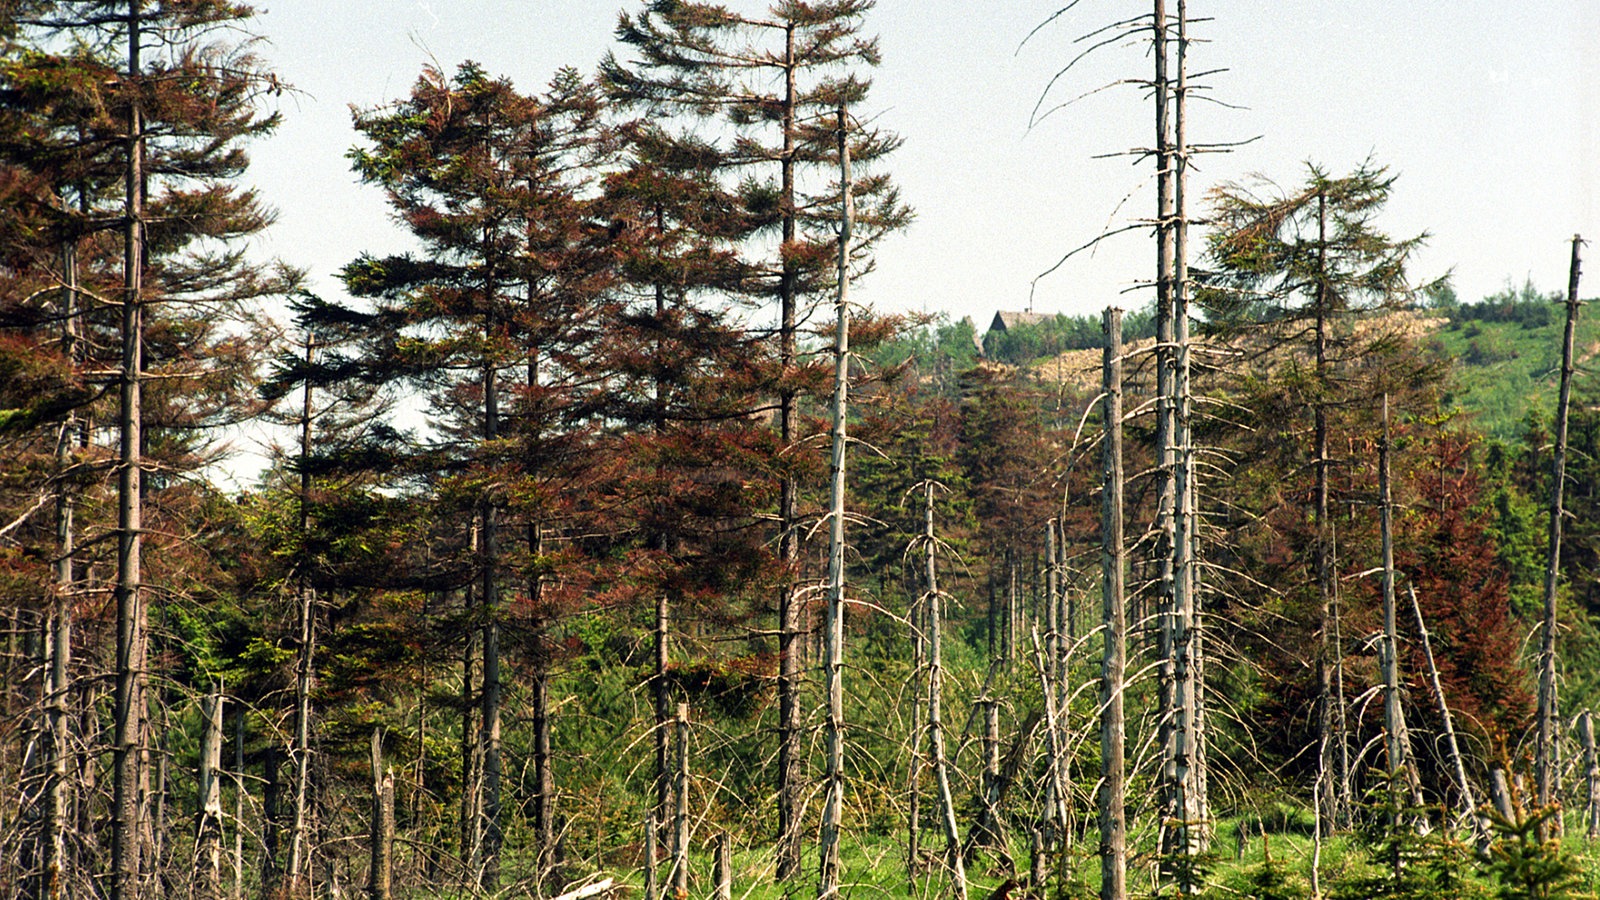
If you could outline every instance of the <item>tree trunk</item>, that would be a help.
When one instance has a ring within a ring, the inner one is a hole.
[[[1102,501],[1102,616],[1104,648],[1101,672],[1101,788],[1099,799],[1101,882],[1100,900],[1127,900],[1126,868],[1127,862],[1125,795],[1125,735],[1123,690],[1126,663],[1125,562],[1123,511],[1122,415],[1122,344],[1121,311],[1112,307],[1104,311],[1103,412],[1104,427]]]
[[[1185,128],[1187,35],[1185,2],[1178,0],[1177,87],[1174,94],[1173,193],[1172,241],[1173,245],[1172,323],[1174,352],[1172,418],[1174,512],[1172,534],[1172,613],[1170,618],[1172,657],[1172,715],[1165,763],[1171,783],[1169,820],[1175,825],[1168,837],[1167,853],[1191,858],[1204,852],[1208,843],[1209,814],[1205,800],[1205,736],[1201,702],[1203,661],[1200,657],[1200,624],[1197,592],[1196,487],[1191,422],[1190,356],[1186,246],[1187,229],[1185,201],[1187,158]],[[1188,882],[1187,865],[1179,872],[1181,889],[1187,893],[1199,887]]]
[[[840,869],[839,848],[844,783],[843,776],[844,720],[842,672],[843,661],[845,578],[846,421],[848,398],[850,253],[853,221],[850,148],[847,140],[846,113],[842,106],[837,113],[837,147],[839,155],[842,222],[838,241],[835,350],[836,359],[833,402],[831,413],[832,425],[828,612],[826,637],[827,749],[826,782],[819,842],[819,900],[828,900],[838,893]]]
[[[972,836],[972,843],[995,847],[1001,846],[1003,840],[999,831],[998,796],[1000,777],[1000,749],[999,702],[991,697],[980,700],[984,714],[983,759],[984,763],[981,782],[982,800],[979,824]]]
[[[1475,821],[1478,803],[1466,771],[1465,762],[1458,743],[1449,706],[1446,700],[1431,646],[1431,641],[1422,613],[1414,585],[1408,585],[1410,599],[1429,672],[1430,680],[1438,706],[1446,738],[1446,747],[1450,757],[1463,809],[1463,821]],[[1482,831],[1481,825],[1476,826]]]
[[[128,110],[126,143],[124,271],[120,373],[116,617],[117,627],[113,738],[113,792],[110,900],[139,900],[143,896],[141,844],[146,822],[142,764],[147,734],[145,725],[146,685],[145,611],[141,578],[142,546],[142,393],[144,222],[143,119],[138,102],[131,102]],[[141,76],[140,55],[142,0],[128,0],[128,79],[136,84]]]
[[[1177,624],[1175,619],[1173,558],[1176,499],[1174,379],[1175,375],[1174,332],[1175,311],[1173,270],[1175,262],[1173,189],[1175,166],[1172,150],[1170,81],[1168,67],[1166,0],[1154,0],[1152,18],[1152,52],[1155,69],[1153,84],[1156,132],[1155,143],[1157,208],[1156,215],[1157,259],[1156,292],[1156,410],[1155,437],[1159,483],[1156,490],[1155,537],[1151,552],[1157,567],[1158,652],[1157,705],[1157,740],[1163,754],[1157,780],[1162,854],[1172,853],[1174,836],[1168,823],[1179,819],[1182,804],[1171,755],[1176,743],[1173,729],[1177,721],[1175,674]]]
[[[1586,800],[1584,814],[1586,837],[1591,843],[1600,838],[1600,753],[1597,752],[1592,712],[1586,709],[1579,719],[1579,732],[1584,754]]]
[[[530,679],[530,698],[533,738],[533,768],[532,813],[534,837],[537,843],[539,880],[541,884],[558,861],[556,844],[553,763],[549,698],[549,674],[547,661],[539,660]]]
[[[644,892],[644,900],[661,900],[657,871],[657,837],[660,821],[657,816],[657,807],[652,807],[647,810],[645,824],[643,845],[644,865],[643,870]]]
[[[1070,822],[1067,802],[1070,784],[1065,751],[1068,740],[1066,733],[1066,710],[1057,706],[1057,696],[1050,683],[1048,672],[1049,663],[1038,642],[1037,630],[1031,633],[1044,704],[1047,741],[1049,752],[1046,780],[1047,816],[1065,844],[1070,842]]]
[[[1382,439],[1379,450],[1380,514],[1382,569],[1382,609],[1384,633],[1380,656],[1383,685],[1385,736],[1389,774],[1396,779],[1403,778],[1410,802],[1415,807],[1422,806],[1421,784],[1411,754],[1400,694],[1393,530],[1393,507],[1391,477],[1391,447],[1389,397],[1385,392],[1382,403]]]
[[[47,753],[40,880],[38,896],[52,900],[63,896],[66,859],[66,833],[70,814],[68,772],[70,748],[69,715],[72,615],[75,592],[75,499],[67,471],[72,465],[75,444],[83,427],[75,413],[69,413],[59,432],[56,449],[59,482],[56,495],[56,561],[45,640],[46,666]],[[74,365],[80,360],[77,249],[75,241],[69,239],[62,244],[62,269],[64,285],[61,307],[63,355]]]
[[[200,807],[197,823],[195,857],[196,861],[195,884],[196,893],[206,900],[219,900],[222,892],[221,867],[221,845],[223,833],[223,813],[221,784],[222,772],[221,761],[223,738],[224,704],[221,684],[219,682],[202,702],[202,729],[198,777],[198,799]]]
[[[947,862],[953,873],[954,894],[957,900],[967,900],[966,875],[950,781],[942,718],[942,597],[938,588],[934,526],[934,481],[924,481],[925,510],[924,536],[927,613],[928,673],[927,692],[929,750],[934,768],[940,807],[940,820],[945,839]]]
[[[908,890],[915,893],[922,852],[921,843],[921,783],[924,760],[922,745],[925,728],[923,717],[924,703],[918,700],[910,705],[911,720],[909,730],[912,745],[909,753],[907,838],[907,870]],[[913,657],[913,684],[925,677],[928,619],[928,599],[925,595],[911,602],[909,612]]]
[[[482,631],[472,620],[477,612],[476,586],[468,585],[463,592],[463,610],[468,619],[462,661],[462,675],[460,715],[461,790],[460,807],[460,859],[464,884],[474,882],[480,869],[482,844],[481,823],[482,785],[481,780],[482,762],[477,721],[481,706],[478,689],[481,679],[481,645]],[[480,532],[474,523],[470,539],[471,549],[476,552]]]
[[[729,835],[725,830],[716,834],[714,852],[714,877],[715,881],[714,900],[732,900],[732,883]]]
[[[244,830],[243,820],[246,791],[244,785],[244,767],[245,709],[243,703],[236,703],[234,734],[234,761],[233,774],[235,802],[234,807],[233,885],[232,900],[243,900],[244,867]]]
[[[395,834],[394,784],[393,773],[384,767],[381,728],[374,728],[371,740],[371,766],[372,784],[368,894],[371,900],[390,900],[392,893],[392,851]]]
[[[1564,510],[1563,502],[1568,434],[1568,417],[1574,361],[1575,330],[1580,305],[1578,295],[1581,238],[1575,236],[1572,240],[1558,405],[1556,415],[1549,515],[1548,542],[1540,648],[1536,758],[1537,802],[1543,808],[1557,802],[1559,790],[1559,771],[1555,760],[1558,714],[1556,670],[1557,591],[1560,575],[1560,559]],[[1547,829],[1541,827],[1541,837],[1546,836]]]
[[[688,893],[689,847],[690,836],[689,823],[688,703],[679,703],[675,720],[676,746],[677,751],[673,817],[673,861],[671,873],[674,900],[686,900]]]
[[[295,721],[291,758],[294,764],[294,803],[288,874],[288,888],[290,896],[298,896],[309,888],[311,861],[308,813],[311,765],[310,719],[311,715],[310,697],[314,678],[315,618],[315,598],[308,570],[309,560],[303,553],[298,561],[298,640]],[[300,422],[300,451],[302,463],[308,460],[311,452],[312,388],[308,379],[303,388],[303,404]],[[298,500],[301,541],[309,539],[311,525],[309,507],[311,483],[310,469],[302,464]],[[313,362],[314,344],[309,331],[306,335],[304,353],[307,366]]]
[[[654,631],[654,675],[652,681],[655,725],[654,734],[655,766],[655,797],[656,813],[653,821],[662,822],[667,818],[672,789],[671,760],[671,723],[670,694],[667,675],[670,652],[670,609],[666,591],[658,591],[656,602],[656,619]]]
[[[787,882],[800,870],[801,760],[802,729],[798,695],[802,676],[802,637],[800,625],[803,604],[797,590],[799,526],[797,510],[797,487],[794,477],[786,472],[781,479],[779,515],[779,563],[785,568],[779,603],[779,740],[777,782],[778,827],[776,881]],[[798,274],[792,261],[784,255],[779,278],[780,306],[779,360],[783,381],[779,390],[780,447],[786,452],[795,439],[796,391],[788,384],[797,360],[797,316]],[[795,203],[796,57],[794,23],[785,26],[784,74],[785,90],[781,113],[782,145],[780,172],[782,247],[791,246],[796,236],[797,212]]]

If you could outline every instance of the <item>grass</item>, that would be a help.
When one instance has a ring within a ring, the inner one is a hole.
[[[1558,387],[1564,324],[1560,321],[1537,327],[1526,327],[1515,322],[1468,322],[1452,324],[1432,335],[1442,350],[1454,360],[1448,406],[1470,417],[1476,426],[1490,437],[1510,441],[1519,437],[1522,423],[1529,410],[1553,411]],[[1575,342],[1579,367],[1589,364],[1600,354],[1600,319],[1580,314]]]

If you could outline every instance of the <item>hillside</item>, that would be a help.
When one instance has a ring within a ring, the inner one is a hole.
[[[1401,331],[1451,360],[1445,398],[1447,408],[1467,419],[1489,438],[1515,440],[1530,411],[1545,417],[1553,407],[1559,374],[1563,325],[1558,302],[1544,297],[1550,311],[1528,316],[1526,300],[1517,304],[1523,313],[1484,318],[1489,303],[1460,307],[1444,315],[1402,310],[1368,322],[1367,328]],[[1085,392],[1098,391],[1101,350],[1077,349],[1034,361],[1030,367],[1044,383],[1067,385]],[[1583,374],[1600,354],[1600,323],[1593,314],[1580,314],[1576,339],[1579,375],[1577,397],[1586,397]],[[1128,342],[1130,361],[1145,357],[1155,341],[1151,339]],[[1197,363],[1225,351],[1218,345],[1196,350]],[[1135,382],[1148,367],[1133,362],[1129,371]]]

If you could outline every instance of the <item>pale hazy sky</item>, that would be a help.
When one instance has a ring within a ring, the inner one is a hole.
[[[1208,78],[1210,96],[1235,108],[1196,103],[1189,132],[1195,143],[1260,139],[1233,152],[1200,159],[1190,187],[1197,200],[1214,184],[1257,172],[1292,187],[1309,159],[1340,175],[1370,156],[1401,176],[1382,224],[1393,235],[1433,234],[1416,274],[1430,277],[1453,269],[1459,296],[1470,301],[1528,276],[1543,289],[1564,289],[1571,234],[1600,238],[1596,118],[1600,118],[1600,2],[1585,0],[1413,2],[1409,0],[1191,0],[1195,45],[1190,70],[1228,69]],[[983,327],[996,309],[1024,309],[1032,278],[1106,227],[1151,214],[1150,165],[1093,157],[1151,143],[1150,105],[1129,86],[1091,96],[1028,130],[1029,114],[1048,79],[1077,52],[1079,34],[1148,11],[1148,2],[1086,0],[1019,50],[1020,41],[1063,3],[938,0],[880,0],[867,25],[881,38],[883,58],[867,113],[906,139],[890,165],[918,219],[908,231],[883,243],[877,271],[854,294],[885,310],[922,309],[972,316]],[[591,72],[609,47],[620,4],[599,0],[260,0],[264,57],[300,93],[283,100],[283,129],[255,147],[252,179],[281,214],[261,248],[311,272],[314,290],[337,297],[336,270],[363,251],[383,254],[406,246],[378,191],[355,183],[343,154],[355,141],[348,109],[401,98],[430,58],[448,69],[469,58],[532,93],[563,65]],[[1089,315],[1111,302],[1137,307],[1146,293],[1118,294],[1151,275],[1154,250],[1148,235],[1129,234],[1069,263],[1038,286],[1035,310]],[[1120,78],[1149,76],[1145,48],[1128,45],[1105,49],[1066,75],[1055,96],[1065,100]],[[1590,265],[1584,295],[1600,295],[1600,261]],[[731,6],[761,10],[767,4],[725,0]]]

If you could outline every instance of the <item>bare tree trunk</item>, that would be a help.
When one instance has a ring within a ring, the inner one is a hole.
[[[839,847],[844,788],[843,765],[844,738],[843,663],[845,576],[846,419],[848,398],[850,257],[853,211],[851,162],[844,107],[837,112],[837,147],[839,155],[842,220],[838,241],[835,349],[836,360],[832,420],[828,613],[826,637],[827,749],[826,781],[819,841],[819,900],[828,900],[838,894],[840,870]]]
[[[674,798],[673,823],[673,860],[671,878],[675,900],[685,900],[688,894],[689,844],[689,820],[688,707],[687,703],[679,703],[675,723],[677,753]]]
[[[1208,844],[1209,814],[1205,800],[1205,738],[1202,705],[1199,604],[1197,595],[1196,474],[1191,425],[1190,355],[1186,243],[1187,229],[1185,201],[1187,158],[1185,131],[1186,77],[1186,12],[1184,0],[1178,0],[1177,83],[1174,99],[1175,107],[1172,241],[1174,248],[1172,300],[1175,362],[1173,378],[1174,520],[1172,544],[1172,642],[1173,714],[1166,761],[1174,792],[1172,812],[1176,834],[1170,849],[1189,858],[1204,852]],[[1199,888],[1184,880],[1180,887],[1186,892]]]
[[[1065,749],[1067,742],[1065,718],[1066,711],[1057,707],[1057,697],[1049,678],[1049,663],[1038,642],[1037,630],[1031,633],[1044,704],[1047,741],[1049,749],[1049,763],[1046,775],[1046,798],[1049,819],[1058,831],[1064,844],[1070,843],[1070,822],[1067,804],[1069,785]]]
[[[1503,768],[1496,767],[1491,770],[1491,802],[1498,814],[1503,818],[1509,821],[1514,821],[1514,810],[1506,773]]]
[[[219,682],[202,703],[202,729],[198,777],[198,800],[200,805],[196,833],[196,893],[206,900],[218,900],[222,894],[221,864],[222,820],[223,816],[221,783],[224,705],[222,687]]]
[[[549,679],[548,662],[541,659],[536,665],[530,679],[530,698],[533,738],[533,766],[532,815],[534,836],[538,846],[539,878],[541,884],[558,861],[555,821],[553,762],[549,697]]]
[[[1000,757],[999,701],[989,696],[980,700],[984,711],[983,768],[981,785],[983,800],[979,825],[973,836],[973,842],[996,848],[1003,843],[999,828],[999,813],[997,799],[999,790],[1001,763]]]
[[[1414,585],[1408,585],[1410,600],[1424,651],[1432,686],[1438,706],[1445,733],[1447,750],[1450,755],[1453,770],[1463,809],[1463,820],[1472,821],[1476,818],[1477,802],[1466,771],[1465,762],[1458,743],[1449,706],[1446,700],[1431,646],[1430,636],[1425,624]]]
[[[459,811],[460,857],[463,884],[475,882],[480,869],[482,845],[481,821],[482,789],[481,777],[482,765],[480,734],[477,719],[481,707],[478,690],[481,679],[481,630],[472,620],[478,610],[475,585],[468,585],[463,591],[463,611],[468,618],[462,661],[462,679],[460,703],[461,733],[460,741],[462,786]],[[475,523],[471,530],[470,542],[472,553],[476,553],[479,540],[479,529]]]
[[[921,867],[921,784],[924,761],[922,742],[926,728],[922,716],[924,705],[920,700],[911,704],[911,720],[910,727],[911,747],[909,757],[908,792],[907,877],[908,889],[913,895],[916,891],[916,880]],[[927,597],[925,595],[911,602],[909,609],[913,655],[913,684],[925,677],[927,662],[926,649],[930,617]]]
[[[1555,760],[1558,716],[1556,669],[1557,592],[1560,575],[1560,559],[1564,510],[1563,502],[1568,434],[1568,418],[1574,362],[1575,329],[1580,305],[1578,294],[1581,238],[1575,235],[1572,241],[1563,346],[1562,366],[1555,429],[1547,556],[1540,652],[1536,757],[1537,801],[1542,808],[1557,802],[1559,790],[1559,771]]]
[[[142,391],[144,226],[143,113],[135,100],[128,108],[126,143],[124,271],[120,374],[116,614],[117,628],[114,706],[112,838],[110,900],[139,900],[143,896],[141,843],[147,822],[142,764],[146,741],[146,611],[142,594]],[[142,77],[140,56],[142,0],[128,0],[128,78],[135,83]]]
[[[1107,307],[1102,321],[1106,337],[1103,365],[1103,413],[1104,427],[1102,501],[1102,619],[1104,631],[1100,697],[1101,709],[1101,789],[1099,799],[1101,879],[1100,900],[1127,900],[1126,868],[1127,864],[1125,793],[1125,735],[1123,690],[1126,663],[1125,566],[1123,507],[1122,414],[1122,345],[1121,310]]]
[[[487,494],[479,499],[478,517],[480,524],[479,566],[481,619],[476,623],[481,630],[482,678],[477,746],[481,761],[480,821],[473,831],[482,838],[478,887],[491,894],[498,890],[501,846],[503,842],[501,819],[501,775],[502,693],[500,647],[499,540],[497,499]],[[488,355],[482,368],[483,392],[482,442],[489,446],[499,439],[498,367],[495,359]],[[496,287],[491,277],[485,285],[485,336],[490,342],[501,327],[493,308]],[[528,381],[531,387],[537,380],[537,353],[530,353]]]
[[[236,703],[234,734],[234,761],[233,774],[235,802],[234,807],[233,887],[232,894],[233,900],[242,900],[244,876],[244,802],[246,794],[244,779],[245,708],[242,703]]]
[[[644,900],[661,900],[661,896],[657,871],[657,836],[659,825],[656,806],[647,810],[645,825],[644,844]]]
[[[1600,753],[1597,753],[1592,711],[1585,710],[1579,720],[1579,730],[1584,756],[1586,798],[1584,814],[1586,830],[1586,837],[1591,843],[1600,837]]]
[[[55,900],[63,895],[66,862],[66,834],[70,814],[68,772],[70,748],[69,711],[73,602],[77,587],[75,575],[75,499],[68,473],[82,426],[76,413],[69,413],[59,432],[56,449],[59,483],[56,494],[56,558],[50,609],[46,629],[45,701],[47,713],[47,752],[39,897]],[[62,320],[62,354],[73,365],[80,360],[77,246],[70,238],[62,244],[62,269],[64,285],[59,313]]]
[[[925,570],[927,586],[928,696],[928,724],[929,748],[934,769],[940,807],[940,817],[945,839],[947,864],[951,867],[955,898],[967,900],[966,874],[949,775],[942,718],[942,656],[942,596],[939,591],[937,578],[933,499],[934,483],[928,480],[924,483],[925,503],[924,539],[925,545]]]
[[[1391,477],[1391,446],[1389,398],[1385,392],[1382,403],[1382,439],[1379,450],[1380,514],[1382,569],[1382,607],[1384,634],[1380,657],[1383,686],[1386,749],[1391,777],[1403,778],[1412,806],[1422,806],[1421,784],[1412,757],[1401,701],[1398,664],[1398,646],[1393,535],[1393,507]]]
[[[670,763],[671,723],[670,694],[667,675],[670,652],[670,609],[666,591],[658,591],[656,602],[656,619],[654,633],[654,674],[652,681],[655,725],[654,742],[656,773],[655,795],[656,813],[654,821],[665,821],[668,813],[672,787]]]
[[[714,900],[732,900],[732,884],[729,834],[725,831],[721,831],[716,835],[714,849]]]
[[[381,728],[374,728],[371,740],[371,766],[372,784],[368,894],[371,900],[390,900],[392,893],[393,845],[395,835],[394,782],[393,773],[384,766],[382,745],[383,733]]]
[[[796,480],[786,472],[780,486],[779,518],[780,522],[779,562],[785,569],[779,604],[779,739],[777,785],[778,827],[776,881],[786,883],[799,872],[801,855],[801,718],[799,706],[803,643],[800,625],[803,605],[796,589],[799,533]],[[781,223],[782,247],[791,246],[796,236],[795,177],[796,88],[796,65],[795,28],[792,20],[786,25],[784,59],[785,92],[782,113],[782,151],[780,159]],[[779,360],[784,379],[788,379],[797,359],[797,317],[798,273],[786,255],[780,273],[780,309]],[[796,392],[786,381],[779,390],[780,445],[787,450],[795,440]]]
[[[298,896],[309,887],[311,864],[308,815],[311,763],[310,722],[311,713],[310,700],[314,677],[315,599],[308,570],[309,560],[303,553],[298,561],[298,649],[296,685],[295,726],[291,756],[295,766],[294,785],[294,803],[287,887],[291,896]],[[299,530],[303,541],[309,539],[311,474],[305,463],[311,455],[312,389],[309,380],[304,384],[300,424],[300,456],[302,462],[298,498]],[[306,332],[304,354],[308,366],[313,362],[315,346],[311,334]]]

